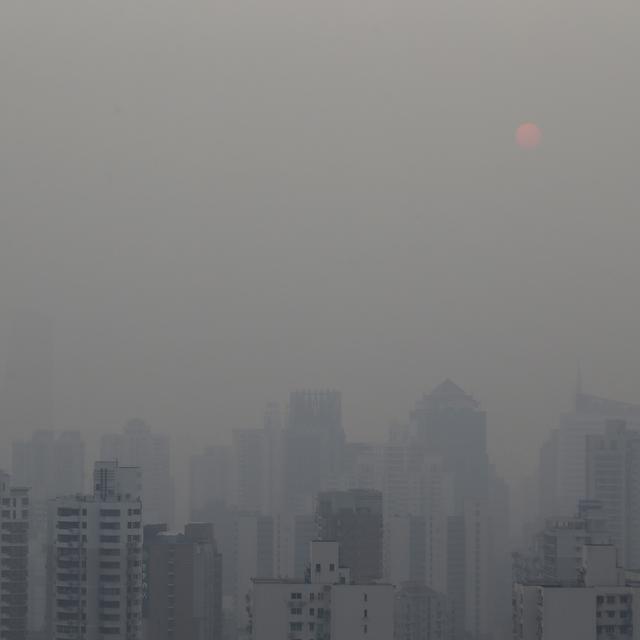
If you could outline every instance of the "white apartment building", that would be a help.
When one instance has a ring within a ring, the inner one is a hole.
[[[638,574],[627,574],[617,566],[615,545],[585,545],[583,550],[580,586],[569,587],[539,584],[516,584],[514,588],[513,609],[513,628],[515,640],[640,640],[640,586]]]
[[[141,640],[142,576],[142,522],[141,481],[139,468],[119,467],[117,462],[99,462],[95,464],[93,494],[55,498],[50,502],[49,513],[51,535],[48,558],[48,639],[53,640],[101,640],[107,637],[114,640]]]
[[[309,571],[305,580],[270,579],[254,579],[251,604],[251,627],[253,640],[370,640],[391,640],[394,632],[394,588],[388,584],[354,584],[350,582],[350,573],[348,569],[339,567],[339,543],[326,541],[313,541],[311,545]]]
[[[0,638],[12,640],[26,640],[28,636],[28,564],[29,542],[29,489],[12,486],[11,477],[0,470],[0,561],[2,568],[0,579]]]

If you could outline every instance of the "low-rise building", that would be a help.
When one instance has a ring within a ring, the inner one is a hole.
[[[584,545],[580,571],[580,584],[576,586],[563,586],[556,584],[516,584],[514,588],[513,609],[513,628],[515,640],[631,640],[640,640],[640,576],[625,571],[617,566],[616,547],[612,545]]]
[[[306,576],[298,580],[274,579],[254,579],[250,605],[252,640],[273,640],[277,638],[292,640],[377,640],[388,640],[393,637],[394,605],[394,589],[392,585],[377,583],[352,583],[349,568],[339,567],[339,543],[331,541],[313,541],[311,545],[310,562]]]

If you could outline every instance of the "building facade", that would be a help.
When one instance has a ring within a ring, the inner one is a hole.
[[[339,566],[339,545],[335,542],[314,541],[311,545],[309,566],[310,570],[306,580],[254,579],[251,600],[251,636],[253,640],[273,640],[280,638],[291,640],[379,640],[389,640],[393,638],[394,604],[394,590],[391,585],[378,583],[360,584],[351,581],[349,570]]]
[[[211,523],[187,524],[183,533],[175,534],[160,532],[144,543],[147,551],[148,615],[145,636],[146,640],[222,640],[222,556],[218,553]]]
[[[28,640],[28,571],[30,506],[28,489],[14,486],[9,475],[0,471],[0,561],[1,565],[0,582],[0,640]]]
[[[340,546],[340,560],[341,566],[349,567],[353,579],[357,582],[365,582],[381,579],[383,572],[383,527],[382,494],[376,490],[354,489],[347,491],[333,491],[321,493],[318,497],[316,516],[318,527],[318,535],[321,540],[337,541]]]
[[[170,440],[168,436],[152,432],[151,428],[141,420],[135,419],[126,424],[122,433],[106,434],[101,441],[100,455],[102,460],[116,460],[123,466],[139,467],[142,475],[142,500],[145,507],[145,524],[162,522],[172,526],[174,517],[174,484],[171,472]]]
[[[587,546],[583,548],[580,585],[568,587],[540,584],[518,584],[514,585],[513,610],[513,640],[605,640],[640,640],[640,589],[638,581],[639,574],[628,575],[617,566],[615,545]]]
[[[142,640],[142,511],[140,470],[132,467],[119,467],[117,462],[97,462],[94,471],[93,494],[55,498],[50,502],[49,511],[51,536],[48,557],[48,570],[47,637],[51,640],[101,640],[107,637],[116,640]]]

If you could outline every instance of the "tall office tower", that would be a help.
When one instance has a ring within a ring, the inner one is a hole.
[[[29,489],[12,485],[10,476],[0,470],[0,561],[2,568],[0,579],[0,638],[8,640],[28,640],[28,566],[29,544]]]
[[[335,479],[342,477],[345,436],[342,424],[341,395],[338,391],[299,391],[291,393],[290,398],[288,426],[284,435],[285,469],[285,511],[292,513],[312,513],[318,492],[332,486]]]
[[[586,437],[603,433],[607,420],[616,419],[625,420],[629,430],[640,430],[640,406],[606,399],[582,393],[579,389],[575,396],[573,412],[562,415],[559,428],[553,432],[541,451],[540,484],[543,501],[541,518],[571,515],[576,512],[578,502],[584,498],[586,475]]]
[[[333,638],[337,640],[390,640],[394,634],[394,590],[391,584],[358,583],[351,580],[349,569],[339,566],[339,543],[315,541],[311,544],[309,562],[310,570],[306,579],[254,579],[250,602],[251,620],[251,639],[256,640],[271,640],[283,638],[300,639],[315,638],[320,639]]]
[[[640,433],[627,430],[625,420],[608,420],[603,434],[587,436],[586,493],[587,499],[597,501],[602,507],[602,515],[606,523],[606,529],[612,543],[618,548],[620,564],[629,569],[640,569]]]
[[[395,629],[394,640],[453,640],[453,629],[452,624],[453,610],[447,597],[440,593],[431,589],[420,582],[405,582],[398,587],[395,598]]]
[[[222,640],[222,556],[218,553],[211,523],[186,524],[184,533],[174,534],[161,532],[144,542],[147,550],[148,614],[146,637],[150,640]]]
[[[22,311],[15,314],[12,319],[3,389],[2,405],[3,409],[2,414],[3,433],[14,436],[37,429],[50,429],[53,423],[53,330],[50,318],[35,311]]]
[[[144,505],[144,523],[162,522],[172,526],[174,515],[174,483],[171,475],[170,458],[170,440],[168,436],[153,433],[148,425],[142,421],[137,419],[129,422],[121,434],[108,434],[103,437],[101,443],[101,458],[107,460],[116,460],[124,466],[134,466],[140,468],[142,475],[142,501]]]
[[[486,413],[480,409],[479,403],[450,380],[446,380],[428,395],[424,395],[411,415],[412,427],[418,442],[430,455],[436,455],[442,458],[445,469],[453,474],[454,486],[454,503],[456,510],[460,512],[466,499],[486,499],[488,476],[488,460],[486,442]]]
[[[48,602],[47,611],[49,640],[101,640],[107,637],[116,640],[141,640],[142,578],[142,529],[141,476],[139,468],[119,467],[117,462],[97,462],[94,469],[93,494],[55,498],[49,503],[51,533],[48,566]]]
[[[231,493],[231,448],[224,446],[214,446],[206,449],[203,453],[192,455],[190,459],[190,518],[195,521],[204,521],[208,520],[207,514],[218,505],[228,504]]]
[[[318,496],[317,513],[319,539],[337,541],[340,546],[340,565],[349,567],[352,578],[358,582],[367,582],[382,578],[383,528],[382,494],[378,491],[358,489],[353,490],[324,492]]]
[[[84,443],[79,433],[74,431],[69,431],[56,434],[52,431],[35,431],[29,440],[13,441],[12,464],[15,482],[21,485],[30,487],[30,514],[29,593],[29,629],[32,633],[44,631],[46,607],[46,558],[48,539],[48,531],[47,508],[49,500],[60,495],[70,495],[84,492],[85,472]]]
[[[235,503],[239,509],[254,512],[263,512],[263,506],[266,502],[267,491],[266,452],[266,444],[265,431],[261,429],[234,429],[233,435],[234,469]]]

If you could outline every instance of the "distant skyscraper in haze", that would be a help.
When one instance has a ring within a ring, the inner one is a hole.
[[[313,513],[316,497],[319,491],[329,488],[342,475],[345,443],[345,435],[342,424],[341,394],[337,391],[295,391],[290,397],[288,426],[284,435],[285,471],[285,511],[293,513]]]
[[[233,429],[233,444],[235,476],[234,481],[236,489],[236,504],[242,510],[254,512],[263,512],[268,492],[266,462],[266,442],[265,431],[260,428],[253,429]]]
[[[29,489],[14,485],[9,475],[0,470],[0,558],[1,566],[0,589],[0,638],[8,640],[28,640],[28,611],[29,601],[28,594],[29,526]]]
[[[228,504],[231,493],[231,483],[232,455],[231,448],[226,446],[213,446],[208,448],[202,453],[192,455],[190,459],[190,474],[189,478],[190,500],[190,516],[193,521],[207,521],[206,514],[211,512],[217,505]]]
[[[575,514],[578,504],[585,496],[587,453],[587,436],[603,434],[607,420],[617,419],[624,420],[629,430],[640,430],[640,405],[620,402],[583,393],[580,388],[575,396],[573,411],[561,416],[560,425],[551,435],[541,450],[539,475],[541,502],[541,519],[549,517],[567,516]]]
[[[617,547],[619,562],[627,569],[640,570],[640,432],[627,430],[625,420],[607,420],[603,434],[587,435],[586,498],[601,505],[601,511],[611,543]]]
[[[367,582],[381,579],[383,574],[383,522],[382,493],[372,490],[355,489],[347,491],[332,491],[319,493],[316,515],[319,539],[338,542],[340,546],[340,564],[350,568],[352,578],[358,582]]]
[[[222,556],[218,553],[212,525],[205,523],[187,524],[183,533],[175,534],[160,532],[144,543],[147,553],[148,605],[147,638],[155,640],[222,640]]]
[[[144,421],[136,419],[129,422],[120,433],[103,435],[100,452],[101,458],[107,460],[117,460],[122,466],[134,466],[140,468],[142,475],[142,500],[145,507],[144,514],[144,523],[166,523],[171,526],[174,518],[174,484],[171,472],[170,449],[170,437],[160,434],[154,433]]]
[[[40,430],[33,433],[29,440],[14,441],[12,451],[12,465],[15,483],[30,488],[29,500],[30,504],[29,602],[29,626],[31,631],[42,631],[45,623],[46,589],[46,555],[49,523],[47,517],[48,501],[58,496],[66,496],[85,492],[85,445],[79,433],[74,431],[58,433]]]
[[[116,461],[97,462],[94,470],[92,494],[63,497],[50,501],[49,510],[51,521],[48,572],[47,640],[101,640],[108,637],[114,640],[142,640],[142,528],[141,477],[139,468],[120,467]]]
[[[32,496],[31,500],[43,507],[46,500],[61,495],[67,495],[85,491],[85,445],[79,431],[65,431],[58,433],[51,431],[40,430],[34,432],[29,440],[17,440],[13,442],[12,455],[12,467],[14,476],[21,485],[31,487]]]
[[[488,478],[488,460],[486,438],[486,413],[481,410],[478,402],[453,382],[447,379],[428,395],[423,396],[412,414],[412,426],[417,440],[431,456],[436,455],[441,457],[446,471],[453,473],[454,485],[454,503],[457,511],[462,511],[465,500],[471,498],[486,498]]]
[[[50,429],[53,425],[53,327],[49,317],[34,311],[20,311],[12,318],[2,390],[2,421],[4,433],[14,436],[40,429]]]

